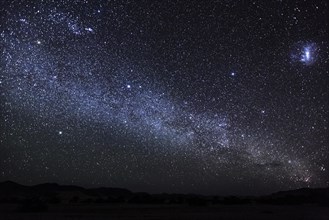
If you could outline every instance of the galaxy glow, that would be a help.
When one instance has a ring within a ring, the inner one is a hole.
[[[0,110],[0,180],[11,180],[26,184],[53,182],[86,186],[102,186],[123,187],[136,191],[220,194],[255,194],[302,187],[323,187],[329,184],[328,163],[328,50],[328,5],[326,1],[190,1],[186,2],[166,1],[94,1],[80,0],[40,1],[10,1],[1,7],[0,37],[1,41]]]
[[[302,51],[300,57],[300,62],[304,63],[306,65],[311,65],[315,63],[317,55],[317,47],[315,43],[310,43],[312,44],[306,44],[302,49]]]

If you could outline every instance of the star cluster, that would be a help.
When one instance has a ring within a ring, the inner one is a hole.
[[[326,84],[328,73],[328,23],[325,19],[328,9],[325,1],[288,2],[274,1],[267,3],[260,1],[242,2],[192,1],[183,3],[168,1],[89,1],[85,0],[65,1],[21,1],[11,1],[1,9],[0,38],[2,51],[1,55],[0,96],[1,117],[0,150],[0,180],[10,179],[25,183],[55,182],[88,186],[114,186],[153,192],[241,193],[259,193],[282,189],[301,187],[328,186],[328,88]]]

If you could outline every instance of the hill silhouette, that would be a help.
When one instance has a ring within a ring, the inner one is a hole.
[[[291,205],[296,204],[318,204],[328,206],[329,202],[329,188],[305,188],[287,191],[283,191],[263,196],[228,196],[224,197],[220,196],[210,196],[186,194],[151,194],[143,192],[135,192],[122,188],[112,188],[108,187],[92,188],[88,188],[72,185],[60,185],[56,183],[47,183],[30,186],[23,185],[10,181],[0,182],[0,203],[22,203],[28,201],[39,201],[43,203],[118,203],[149,204],[187,204],[193,206],[205,206],[211,204],[223,204],[227,205],[256,203],[261,204]]]

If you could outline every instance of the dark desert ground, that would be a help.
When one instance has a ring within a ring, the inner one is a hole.
[[[242,197],[232,196],[220,197],[222,196],[207,196],[188,194],[160,194],[134,193],[126,189],[112,188],[99,188],[87,189],[75,186],[63,186],[56,184],[44,184],[32,186],[25,186],[12,182],[7,181],[0,184],[0,213],[1,219],[7,220],[30,219],[46,219],[50,220],[61,219],[120,219],[124,220],[137,219],[297,219],[328,219],[329,213],[329,188],[315,189],[302,189],[290,191],[280,192],[265,196],[246,196]]]
[[[288,220],[292,219],[301,220],[308,220],[319,219],[324,220],[328,219],[329,213],[329,208],[325,207],[310,205],[285,206],[263,205],[232,205],[228,206],[220,205],[215,205],[207,207],[200,207],[192,208],[185,205],[122,205],[94,204],[92,205],[52,205],[48,212],[34,213],[19,213],[10,211],[15,208],[11,205],[1,205],[1,219],[8,220],[30,219],[33,220],[49,219],[50,220],[65,219],[69,220],[74,219],[88,220],[95,219],[120,219],[124,220],[141,219],[157,220],[174,219],[183,219],[200,220],[207,219],[211,220],[220,219],[256,219],[254,220],[267,219],[271,220],[277,219]]]

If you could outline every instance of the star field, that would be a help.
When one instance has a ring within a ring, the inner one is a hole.
[[[301,187],[321,187],[328,186],[328,56],[328,6],[326,1],[249,1],[200,1],[179,2],[173,1],[89,1],[85,0],[65,1],[22,1],[8,1],[1,9],[0,37],[1,41],[0,110],[0,180],[12,180],[27,184],[50,182],[88,186],[106,186],[125,187],[135,191],[162,192],[184,192],[221,194],[240,193],[261,193]]]

